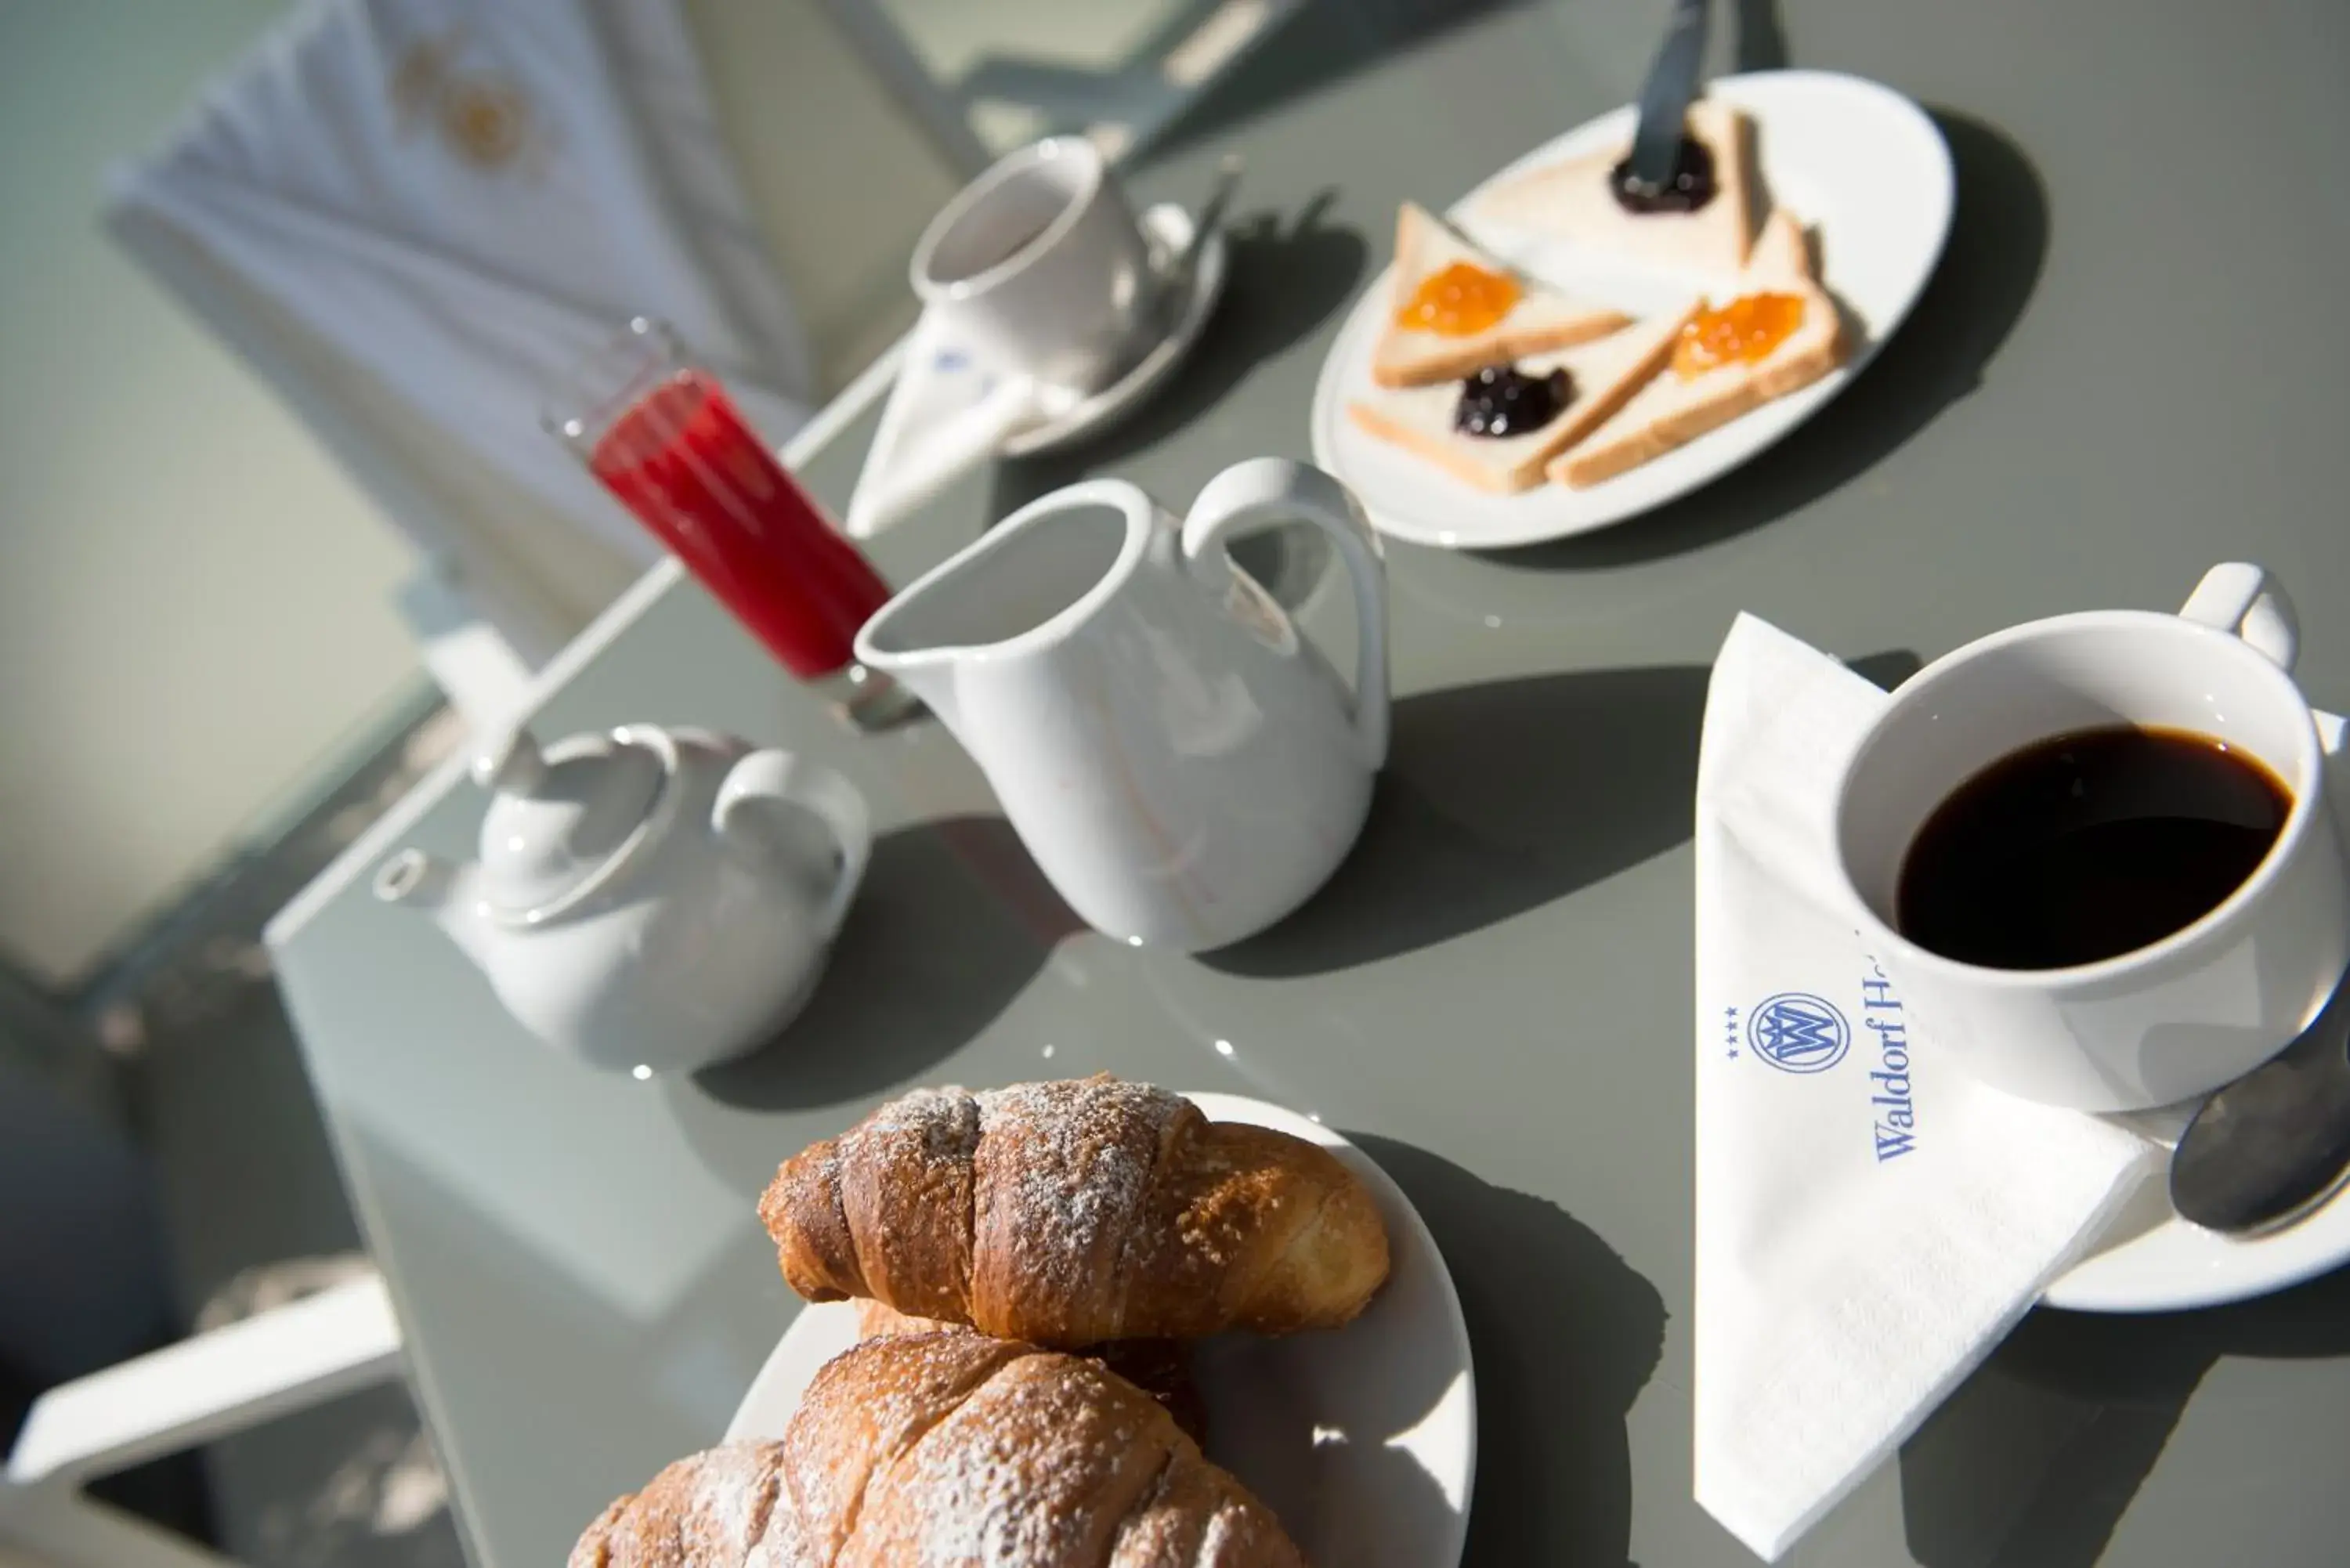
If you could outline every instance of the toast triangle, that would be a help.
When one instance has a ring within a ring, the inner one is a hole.
[[[1531,170],[1482,192],[1470,206],[1478,220],[1719,281],[1740,272],[1747,264],[1754,231],[1754,185],[1752,125],[1744,113],[1717,99],[1700,99],[1690,105],[1685,122],[1688,133],[1705,145],[1714,159],[1717,195],[1694,213],[1631,213],[1617,202],[1609,186],[1609,173],[1629,152],[1629,137],[1596,152]]]
[[[1526,279],[1412,202],[1399,209],[1392,288],[1382,333],[1372,352],[1372,379],[1384,388],[1413,387],[1461,379],[1479,369],[1598,338],[1624,326],[1628,318],[1615,309]],[[1394,318],[1425,279],[1459,261],[1516,278],[1523,294],[1494,326],[1469,336],[1450,336],[1401,327]]]
[[[1804,234],[1784,212],[1773,213],[1755,246],[1739,294],[1770,291],[1797,294],[1804,302],[1804,319],[1791,335],[1758,363],[1721,366],[1687,379],[1667,368],[1640,388],[1583,441],[1547,466],[1550,478],[1572,488],[1586,488],[1647,462],[1744,413],[1819,379],[1843,361],[1846,348],[1840,312],[1833,299],[1819,286]]]
[[[1500,437],[1470,436],[1456,430],[1452,421],[1461,389],[1455,385],[1373,389],[1348,404],[1348,415],[1359,428],[1481,490],[1507,495],[1539,483],[1546,463],[1607,419],[1663,368],[1684,323],[1698,306],[1694,301],[1684,310],[1636,322],[1604,337],[1518,361],[1518,369],[1529,376],[1544,376],[1556,368],[1567,370],[1573,389],[1566,405],[1548,424],[1521,434]]]

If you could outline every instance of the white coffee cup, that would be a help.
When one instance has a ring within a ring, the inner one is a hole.
[[[1911,1015],[1981,1080],[2027,1099],[2095,1111],[2146,1108],[2208,1093],[2262,1063],[2313,1022],[2350,963],[2350,882],[2324,786],[2325,762],[2312,709],[2289,674],[2298,640],[2292,604],[2259,566],[2235,562],[2212,568],[2178,615],[2110,610],[2062,616],[1996,632],[1934,661],[1895,692],[1846,767],[1833,805],[1837,859],[1856,922]],[[1903,858],[1927,819],[1956,788],[1988,764],[2046,737],[2119,723],[2171,728],[2209,735],[2263,764],[2292,791],[2293,804],[2273,846],[2244,883],[2203,918],[2150,945],[2094,963],[2043,971],[1999,970],[1959,961],[1923,949],[1894,929],[1895,898]]]
[[[932,219],[916,245],[910,265],[912,286],[928,309],[948,319],[951,337],[993,369],[1080,394],[1099,390],[1133,364],[1145,348],[1160,285],[1147,241],[1123,190],[1096,147],[1080,136],[1050,138],[1008,154],[964,188]]]

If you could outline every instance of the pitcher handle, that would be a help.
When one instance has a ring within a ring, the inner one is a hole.
[[[2246,561],[2217,564],[2207,572],[2179,612],[2181,618],[2234,634],[2289,673],[2297,657],[2298,618],[2290,598],[2264,568]]]
[[[834,840],[841,860],[835,879],[814,919],[819,940],[827,941],[837,933],[864,877],[871,850],[870,817],[863,797],[847,780],[829,769],[779,749],[764,749],[739,757],[722,782],[712,808],[712,826],[727,839],[758,843],[750,808],[754,803],[789,802],[814,814]]]
[[[1245,461],[1223,471],[1202,490],[1182,526],[1182,550],[1195,569],[1204,561],[1232,570],[1225,542],[1234,530],[1303,518],[1322,529],[1333,541],[1352,581],[1358,628],[1358,651],[1353,718],[1364,763],[1376,772],[1386,761],[1389,736],[1389,690],[1383,564],[1378,542],[1353,493],[1322,470],[1289,460],[1267,457]]]

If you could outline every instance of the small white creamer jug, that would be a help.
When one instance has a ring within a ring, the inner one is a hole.
[[[1180,522],[1131,483],[1100,479],[1064,489],[1031,504],[899,595],[867,623],[857,641],[858,659],[913,688],[979,763],[1030,853],[1074,910],[1101,931],[1136,943],[1205,951],[1267,928],[1313,894],[1344,857],[1361,829],[1389,734],[1384,578],[1377,541],[1353,495],[1317,468],[1271,457],[1243,462],[1216,477]],[[1357,678],[1352,694],[1271,596],[1228,556],[1232,533],[1302,519],[1327,532],[1352,581],[1359,627]]]

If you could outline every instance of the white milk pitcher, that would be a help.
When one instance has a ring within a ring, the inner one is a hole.
[[[1239,463],[1212,480],[1180,523],[1131,483],[1100,479],[1064,489],[1031,504],[899,595],[867,623],[857,640],[858,659],[910,686],[942,719],[987,774],[1008,817],[1049,879],[1081,918],[1112,937],[1196,952],[1229,944],[1270,926],[1313,894],[1343,858],[1361,829],[1389,735],[1384,578],[1377,540],[1353,495],[1329,475],[1305,464],[1268,457]],[[1262,586],[1230,560],[1225,541],[1235,531],[1301,519],[1328,533],[1352,580],[1360,646],[1353,696]]]

